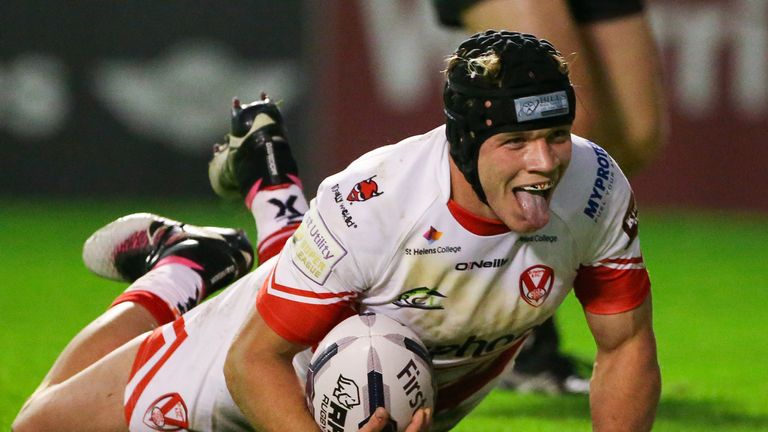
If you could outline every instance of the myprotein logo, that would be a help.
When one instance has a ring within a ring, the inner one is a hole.
[[[160,397],[151,403],[143,418],[143,423],[152,429],[160,431],[177,431],[189,428],[188,411],[185,402],[178,393],[169,393]]]
[[[457,263],[454,268],[458,271],[469,271],[477,269],[490,268],[498,268],[503,266],[507,264],[509,260],[508,258],[499,258],[501,259],[485,260],[466,262]]]
[[[520,277],[520,295],[528,304],[534,307],[538,307],[546,300],[552,289],[555,278],[553,269],[544,265],[536,265],[524,270]]]
[[[595,144],[590,143],[594,151],[597,164],[595,179],[593,183],[591,193],[588,199],[587,204],[583,210],[583,213],[593,220],[597,220],[603,212],[606,201],[613,188],[615,178],[615,174],[613,168],[613,163],[605,150]]]

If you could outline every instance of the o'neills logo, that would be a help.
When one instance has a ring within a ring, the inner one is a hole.
[[[465,271],[484,268],[498,268],[506,264],[510,260],[507,258],[501,258],[503,259],[484,260],[468,262],[457,263],[455,266],[455,270],[460,271]]]
[[[534,307],[538,307],[545,301],[552,289],[555,277],[553,269],[547,266],[541,265],[535,265],[522,272],[520,279],[520,293],[522,298],[530,305]]]

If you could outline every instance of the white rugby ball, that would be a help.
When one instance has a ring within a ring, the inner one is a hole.
[[[367,313],[350,317],[333,328],[319,344],[312,358],[307,377],[306,394],[308,406],[316,421],[323,431],[356,431],[367,422],[377,407],[382,406],[390,413],[390,422],[385,431],[403,431],[417,409],[424,407],[433,408],[435,392],[433,384],[431,361],[427,350],[413,331],[389,317],[379,314]]]

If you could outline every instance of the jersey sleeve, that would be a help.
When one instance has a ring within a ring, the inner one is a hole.
[[[330,213],[328,206],[322,207],[325,199],[322,186],[299,227],[288,241],[278,257],[273,269],[260,289],[256,306],[264,321],[277,333],[288,341],[303,345],[313,345],[320,341],[325,334],[338,323],[354,313],[355,301],[366,285],[348,248],[339,236],[340,227],[332,223],[334,219],[324,216]]]
[[[620,171],[616,170],[616,177],[612,183],[612,189],[606,200],[606,205],[595,222],[588,241],[586,258],[580,264],[574,284],[574,292],[586,311],[596,314],[615,314],[631,310],[642,304],[650,291],[650,279],[643,260],[638,233],[638,213],[633,193],[626,179]]]

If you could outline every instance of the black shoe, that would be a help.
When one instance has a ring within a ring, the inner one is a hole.
[[[191,261],[194,269],[201,275],[204,283],[204,291],[193,301],[198,302],[215,291],[228,285],[248,273],[253,263],[253,249],[244,231],[226,228],[206,227],[198,227],[147,213],[139,213],[120,218],[101,228],[91,235],[85,243],[83,251],[83,259],[87,268],[98,275],[114,280],[132,282],[145,274],[164,258],[178,258]]]
[[[589,394],[590,380],[583,375],[591,375],[590,366],[585,364],[581,365],[574,358],[557,353],[543,359],[535,366],[520,367],[516,365],[502,376],[499,387],[503,389],[507,389],[522,393],[540,393],[553,395],[570,394]]]
[[[209,180],[215,192],[222,197],[245,197],[258,182],[259,189],[289,183],[300,184],[297,165],[292,155],[284,128],[282,116],[277,107],[266,95],[262,93],[262,100],[242,106],[238,99],[234,99],[233,103],[230,133],[225,138],[226,143],[215,145],[213,158],[209,165]]]

